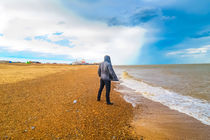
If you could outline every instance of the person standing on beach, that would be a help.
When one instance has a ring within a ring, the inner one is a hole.
[[[106,87],[106,101],[108,105],[112,105],[114,104],[110,102],[110,93],[111,85],[111,81],[119,81],[118,78],[115,73],[112,67],[111,60],[110,61],[110,56],[106,55],[105,57],[104,55],[104,62],[102,62],[99,66],[98,70],[98,74],[100,78],[100,87],[98,92],[97,101],[100,101],[102,91],[104,87],[105,84]]]

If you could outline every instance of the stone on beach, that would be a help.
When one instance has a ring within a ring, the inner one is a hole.
[[[77,103],[77,100],[74,100],[73,102],[74,104]]]

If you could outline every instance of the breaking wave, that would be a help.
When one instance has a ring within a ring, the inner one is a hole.
[[[159,102],[164,105],[170,107],[168,108],[173,109],[186,114],[193,117],[198,120],[207,125],[210,125],[210,104],[205,100],[197,99],[189,96],[185,96],[175,92],[165,89],[161,87],[157,87],[148,83],[144,82],[144,81],[139,79],[135,79],[135,77],[133,77],[126,72],[123,72],[121,76],[120,83],[120,85],[125,86],[135,91],[137,93],[135,94],[140,94],[146,98],[147,98],[154,101]],[[135,107],[136,101],[135,103],[135,98],[131,98],[133,99],[131,100],[127,98],[129,96],[124,96],[125,100],[130,103]]]

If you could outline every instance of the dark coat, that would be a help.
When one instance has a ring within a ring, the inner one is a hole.
[[[103,62],[99,65],[98,72],[99,77],[101,77],[101,79],[106,80],[119,81],[118,78],[115,73],[112,67],[111,61],[109,56],[107,54],[104,58],[104,62]]]

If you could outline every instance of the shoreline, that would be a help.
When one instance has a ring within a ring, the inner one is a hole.
[[[157,102],[154,102],[150,100],[144,98],[142,104],[138,105],[143,108],[139,112],[138,106],[135,111],[136,113],[135,118],[132,124],[136,129],[137,134],[141,134],[149,139],[164,139],[177,140],[181,139],[192,140],[208,140],[210,136],[209,131],[210,133],[210,126],[204,124],[192,117],[187,115],[188,114],[181,113],[175,110],[172,110],[166,106],[163,105]]]
[[[17,66],[11,65],[14,69],[6,69],[1,76],[8,77],[5,74],[13,75],[14,80],[10,77],[6,83],[0,83],[0,138],[4,139],[8,138],[15,139],[19,138],[24,139],[85,139],[145,139],[143,140],[152,139],[168,139],[172,140],[183,139],[197,140],[201,139],[204,140],[210,138],[210,127],[187,115],[170,109],[167,107],[161,104],[139,96],[139,104],[134,107],[125,101],[124,96],[125,94],[114,90],[117,89],[123,89],[123,87],[119,87],[118,83],[113,82],[110,95],[113,106],[106,105],[105,98],[105,90],[103,91],[100,103],[96,101],[97,93],[99,86],[99,79],[97,75],[97,70],[98,66],[77,66],[61,65],[63,66],[45,65],[39,65],[23,66],[17,65]],[[18,67],[19,73],[14,78],[15,70]],[[128,90],[131,95],[133,91]],[[5,65],[0,65],[0,68]],[[27,77],[24,75],[30,75]]]
[[[129,95],[130,94],[135,94],[137,99],[137,104],[133,106],[134,110],[134,118],[132,124],[132,125],[135,129],[137,135],[141,135],[146,139],[150,139],[161,140],[165,139],[174,140],[189,140],[208,140],[210,136],[210,126],[204,124],[198,120],[186,114],[173,110],[166,106],[161,104],[161,103],[153,101],[144,97],[140,94],[136,94],[135,91],[132,90],[123,86],[118,85],[116,89],[114,89],[118,91],[125,97]]]

